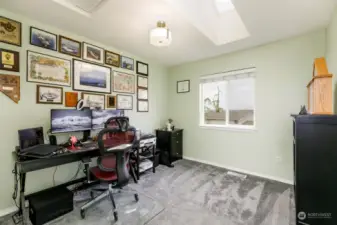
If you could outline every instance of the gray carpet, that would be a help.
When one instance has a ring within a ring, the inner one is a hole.
[[[228,170],[185,160],[176,161],[174,169],[163,166],[159,166],[155,174],[149,172],[142,176],[138,184],[131,183],[129,187],[139,192],[141,200],[137,203],[132,203],[132,199],[123,197],[118,200],[121,221],[116,224],[141,225],[183,225],[187,224],[200,225],[210,224],[215,225],[295,225],[295,211],[292,186],[251,176],[244,179],[226,174]],[[87,216],[85,220],[80,219],[78,208],[73,212],[49,223],[53,225],[74,225],[113,224],[111,204],[106,200],[97,205]],[[0,220],[0,224],[13,225],[8,218]]]

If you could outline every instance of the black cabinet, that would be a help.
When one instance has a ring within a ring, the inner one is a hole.
[[[161,158],[162,165],[163,164],[170,166],[172,162],[182,158],[183,156],[183,130],[181,129],[177,129],[173,131],[157,130],[156,129],[157,144],[157,148],[161,149],[160,150]]]
[[[296,211],[296,225],[310,224],[311,225],[337,225],[337,116],[333,115],[329,116],[325,115],[303,115],[294,117],[293,127],[294,169],[294,183]]]

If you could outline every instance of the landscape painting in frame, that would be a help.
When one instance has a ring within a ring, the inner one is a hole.
[[[93,62],[101,64],[105,63],[104,62],[104,49],[97,46],[96,46],[83,42],[83,59]]]
[[[81,58],[82,50],[82,43],[78,41],[65,37],[60,35],[59,38],[59,52],[72,56],[78,57]]]
[[[126,69],[131,70],[133,71],[134,69],[134,60],[131,58],[125,56],[121,56],[121,68],[122,68]]]
[[[111,93],[111,68],[86,62],[74,59],[73,62],[73,88],[74,90],[94,92],[107,93]]]
[[[0,16],[0,42],[1,42],[18,46],[21,46],[22,36],[22,25],[20,22],[7,18]]]
[[[27,50],[27,82],[43,83],[64,86],[71,86],[71,61],[60,58],[55,57],[34,52]]]
[[[114,71],[113,80],[113,88],[114,92],[129,93],[133,94],[134,92],[135,94],[135,77],[134,75],[121,72]]]
[[[30,30],[30,44],[36,46],[51,50],[56,51],[57,51],[57,35],[51,33],[34,27],[31,27]]]
[[[105,51],[105,64],[117,67],[119,67],[120,63],[120,56],[119,54],[108,51]]]

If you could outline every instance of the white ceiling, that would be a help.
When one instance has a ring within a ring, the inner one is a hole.
[[[192,21],[187,18],[185,13],[171,6],[167,0],[108,0],[103,6],[98,8],[90,17],[77,13],[58,4],[51,0],[0,0],[0,7],[26,16],[39,21],[89,38],[107,45],[112,46],[169,66],[190,62],[263,44],[297,35],[327,26],[336,4],[336,0],[232,0],[235,7],[250,35],[248,38],[243,39],[223,45],[216,45],[194,26]],[[157,48],[150,45],[148,38],[149,29],[155,27],[157,20],[164,20],[172,32],[173,40],[171,46],[164,48]],[[204,1],[213,2],[213,0],[197,0]]]

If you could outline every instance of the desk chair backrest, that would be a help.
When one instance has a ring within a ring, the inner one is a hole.
[[[100,131],[98,135],[98,144],[100,151],[101,156],[97,159],[97,164],[100,170],[104,172],[113,172],[117,173],[118,185],[122,186],[126,185],[129,179],[128,165],[130,152],[132,147],[136,141],[136,129],[128,125],[128,118],[122,117],[115,117],[108,120],[109,122],[107,127],[112,127],[110,128],[106,128]]]

